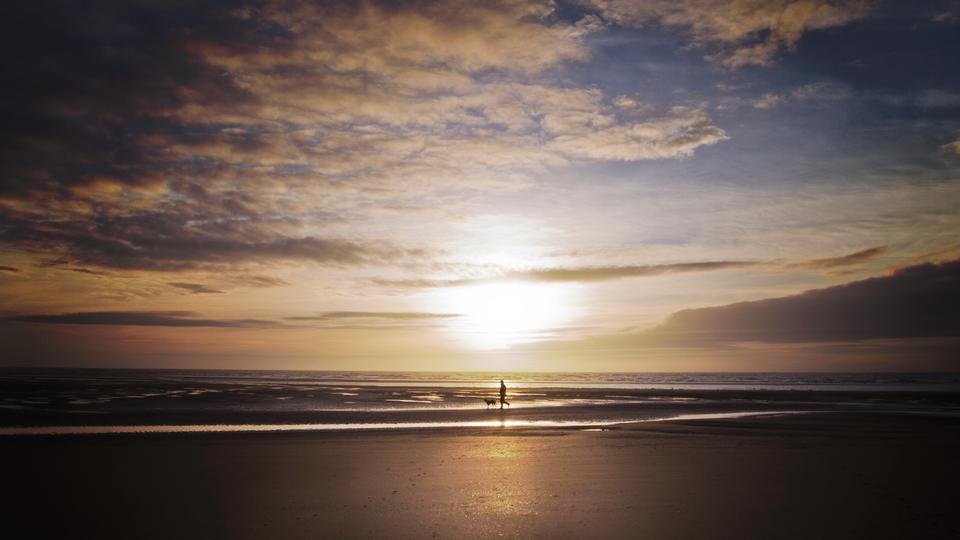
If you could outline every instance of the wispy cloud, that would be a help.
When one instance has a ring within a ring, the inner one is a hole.
[[[667,274],[710,271],[758,266],[763,263],[748,261],[708,261],[656,265],[622,266],[560,267],[509,271],[489,276],[452,279],[438,279],[374,280],[374,284],[391,287],[404,287],[423,288],[461,286],[504,281],[555,282],[593,282],[635,277],[643,277]]]
[[[583,4],[594,7],[605,18],[621,25],[642,26],[656,22],[668,26],[686,29],[696,43],[704,47],[719,48],[709,56],[732,68],[754,65],[771,65],[781,51],[793,49],[806,32],[842,26],[868,15],[875,2],[866,0],[776,0],[761,2],[734,2],[722,0],[650,0],[642,2],[627,0],[582,0]]]
[[[372,282],[379,286],[406,288],[429,288],[462,286],[505,281],[550,282],[575,282],[586,283],[674,274],[743,269],[796,270],[823,272],[833,274],[854,272],[865,263],[883,256],[888,252],[888,248],[881,246],[866,249],[835,257],[790,261],[777,260],[759,261],[738,260],[720,261],[706,261],[645,265],[559,267],[504,271],[486,276],[442,279],[377,279]]]
[[[310,316],[299,316],[287,317],[287,320],[308,321],[331,321],[361,319],[407,320],[422,320],[455,318],[462,315],[450,313],[412,312],[378,312],[356,311],[333,311]]]
[[[842,256],[814,259],[785,264],[784,268],[790,270],[819,271],[824,271],[830,273],[846,273],[854,270],[859,266],[865,263],[878,258],[888,253],[889,249],[884,246],[879,246],[865,249]]]
[[[452,313],[360,311],[334,311],[321,313],[314,315],[285,317],[287,321],[310,324],[312,328],[331,330],[400,330],[423,329],[439,326],[444,322],[460,317],[460,314]]]
[[[942,145],[941,148],[943,151],[951,153],[960,154],[960,139],[955,140]]]
[[[222,294],[225,292],[203,284],[182,282],[169,282],[168,285],[184,290],[192,294]]]
[[[251,319],[208,319],[198,318],[196,313],[188,311],[106,311],[102,312],[85,312],[54,314],[25,315],[9,317],[8,320],[26,323],[70,325],[145,326],[178,327],[252,328],[259,327],[275,327],[280,325],[274,321]]]
[[[754,267],[759,264],[751,261],[709,261],[656,265],[633,266],[591,267],[541,269],[507,274],[506,278],[546,282],[579,282],[602,281],[633,277],[643,277],[667,274],[713,271],[719,270]]]
[[[770,110],[789,104],[804,104],[810,106],[826,106],[840,101],[852,99],[856,93],[847,85],[832,81],[818,81],[794,87],[791,89],[774,92],[766,92],[752,99],[746,99],[739,96],[724,99],[720,107],[724,109],[731,109],[743,104],[748,104],[757,109]]]
[[[107,276],[111,274],[99,271],[92,270],[87,268],[70,268],[69,270],[73,272],[78,273],[89,275],[100,276]]]
[[[398,248],[386,242],[363,243],[343,239],[308,236],[291,237],[272,231],[269,225],[255,219],[238,219],[237,214],[229,221],[220,221],[218,212],[208,209],[176,209],[171,206],[151,211],[143,211],[120,217],[102,219],[79,216],[71,221],[53,223],[0,216],[0,240],[29,251],[59,254],[58,264],[75,263],[109,268],[166,271],[179,271],[226,264],[276,260],[304,261],[330,265],[358,265],[423,256],[422,250]]]
[[[230,276],[230,281],[239,285],[248,287],[261,288],[288,286],[290,283],[282,279],[270,276],[260,275],[251,275],[242,274]]]

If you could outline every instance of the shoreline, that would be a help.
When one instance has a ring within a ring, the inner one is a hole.
[[[387,425],[405,423],[438,424],[489,423],[504,420],[515,423],[600,424],[688,414],[779,411],[846,410],[960,411],[960,392],[854,392],[793,390],[777,391],[645,391],[612,393],[589,389],[574,389],[517,396],[512,400],[515,406],[504,410],[483,407],[478,397],[460,390],[447,394],[433,394],[434,401],[413,406],[385,405],[383,394],[365,395],[366,400],[355,405],[335,406],[325,398],[308,392],[299,397],[287,399],[284,391],[267,389],[236,394],[223,392],[173,397],[165,395],[140,398],[117,398],[94,403],[65,399],[42,398],[31,393],[8,393],[5,404],[0,405],[0,428],[97,426],[356,424],[367,423]]]
[[[350,432],[357,431],[372,432],[495,429],[521,430],[526,429],[609,429],[641,423],[712,419],[723,419],[800,414],[831,411],[792,411],[752,411],[684,414],[662,417],[616,421],[574,421],[568,422],[512,420],[502,420],[424,423],[420,422],[390,423],[316,424],[261,424],[131,425],[101,425],[10,427],[0,427],[0,437],[95,435],[127,434],[136,435],[181,433],[187,434],[222,433],[271,433]]]
[[[380,434],[402,433],[411,434],[475,435],[482,434],[564,431],[604,431],[629,430],[648,424],[774,418],[797,416],[853,416],[868,417],[879,416],[936,418],[960,421],[960,411],[942,410],[910,410],[878,409],[874,410],[813,409],[809,410],[775,410],[691,413],[616,421],[576,421],[566,422],[511,420],[494,420],[479,422],[424,423],[420,422],[332,424],[173,424],[0,427],[0,441],[23,438],[50,438],[130,436],[201,436],[258,434],[262,435],[333,434],[343,433]]]

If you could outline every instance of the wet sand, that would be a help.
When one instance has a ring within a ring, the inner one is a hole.
[[[5,465],[6,527],[30,538],[683,538],[960,538],[960,516],[955,503],[960,477],[960,419],[913,415],[817,414],[792,416],[639,424],[606,431],[487,429],[483,430],[328,433],[227,434],[7,437],[0,439],[0,454]]]

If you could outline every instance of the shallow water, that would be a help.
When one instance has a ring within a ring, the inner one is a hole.
[[[124,426],[124,431],[191,430],[189,426],[206,426],[203,431],[215,430],[212,426],[246,426],[243,430],[305,429],[319,430],[513,426],[567,427],[588,426],[689,415],[765,413],[775,410],[843,410],[960,411],[960,375],[951,374],[735,373],[444,373],[63,369],[0,369],[0,428],[88,428],[95,432],[118,432],[115,426]],[[500,378],[507,382],[509,407],[503,410],[485,405],[484,399],[497,398]]]
[[[453,422],[403,422],[383,423],[267,424],[156,425],[118,426],[49,426],[18,428],[0,428],[0,435],[60,435],[168,433],[270,432],[352,431],[416,429],[420,430],[462,428],[583,428],[592,431],[621,424],[633,423],[735,418],[792,414],[801,414],[805,411],[754,411],[749,412],[686,414],[649,418],[625,418],[609,420],[577,420],[573,421],[541,420],[517,420],[511,419]]]

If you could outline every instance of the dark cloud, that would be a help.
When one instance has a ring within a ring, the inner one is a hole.
[[[14,322],[69,325],[96,325],[184,327],[250,328],[255,327],[273,327],[281,325],[274,321],[251,319],[236,319],[220,320],[196,318],[196,313],[188,311],[107,311],[103,312],[86,312],[55,314],[29,315],[11,317],[7,319]]]
[[[63,188],[107,179],[129,185],[142,185],[156,181],[159,170],[203,167],[202,163],[171,161],[163,144],[149,144],[150,140],[190,145],[205,140],[211,129],[201,121],[194,123],[177,120],[173,113],[188,105],[240,105],[255,101],[228,73],[206,63],[196,51],[210,42],[229,52],[239,53],[263,46],[282,46],[284,33],[256,17],[243,16],[243,1],[202,1],[197,2],[97,2],[80,4],[67,1],[32,3],[7,3],[0,9],[2,61],[9,76],[0,91],[0,138],[3,142],[0,193],[21,195],[27,192],[61,193]]]
[[[570,356],[592,363],[602,362],[604,358],[619,358],[638,369],[662,369],[663,361],[680,370],[819,370],[823,371],[877,369],[896,371],[926,370],[943,371],[956,369],[960,346],[960,265],[959,259],[948,263],[912,265],[888,275],[785,297],[677,312],[661,325],[650,330],[628,329],[618,332],[575,339],[549,341],[526,346],[530,354],[544,354],[551,358]]]
[[[70,268],[69,270],[73,272],[87,274],[87,275],[104,276],[110,275],[109,273],[96,271],[90,269],[84,268]]]
[[[55,222],[48,222],[37,216],[26,217],[5,215],[0,208],[0,240],[35,253],[59,253],[56,264],[75,263],[109,268],[172,271],[188,270],[211,265],[269,260],[296,260],[335,265],[354,265],[423,256],[424,252],[413,249],[403,249],[385,244],[363,244],[353,241],[312,237],[287,237],[271,232],[259,218],[216,212],[209,208],[178,208],[172,203],[156,210],[138,212],[118,217],[100,216]]]
[[[0,266],[0,272],[17,273],[21,271],[17,268],[8,266]]]
[[[202,284],[181,282],[169,282],[168,285],[187,291],[193,294],[222,294],[225,292],[207,286]]]
[[[8,3],[0,8],[1,58],[9,76],[0,93],[0,241],[30,253],[52,254],[57,263],[109,268],[176,271],[270,259],[304,260],[341,266],[392,260],[412,253],[395,247],[317,236],[319,207],[355,196],[389,208],[407,208],[415,191],[466,190],[481,177],[512,176],[492,184],[511,190],[544,167],[576,161],[661,159],[688,156],[697,148],[727,139],[701,106],[664,107],[655,116],[629,119],[593,88],[569,88],[530,76],[590,56],[583,37],[599,27],[581,13],[568,21],[540,2],[403,2],[200,0],[193,2]],[[409,141],[419,141],[430,152],[410,152]],[[297,220],[308,222],[274,227],[268,220]],[[462,106],[432,105],[441,96]]]
[[[901,269],[888,276],[867,279],[825,289],[813,290],[794,296],[682,311],[673,315],[661,326],[643,335],[652,342],[659,341],[693,344],[700,342],[816,342],[960,336],[960,260],[939,264],[922,264]]]
[[[28,252],[54,254],[59,264],[71,263],[120,269],[186,270],[212,263],[231,263],[273,258],[309,260],[323,263],[354,264],[383,253],[377,249],[346,241],[259,231],[257,199],[240,189],[211,189],[233,165],[202,149],[216,148],[241,155],[263,147],[259,130],[233,125],[222,113],[243,115],[259,102],[227,69],[209,64],[204,53],[215,49],[221,58],[264,50],[284,51],[289,45],[288,32],[267,18],[257,16],[258,1],[202,1],[194,2],[97,2],[82,4],[60,1],[31,4],[4,4],[0,9],[0,57],[9,76],[0,91],[0,196],[30,200],[32,211],[24,211],[0,201],[0,241]],[[116,187],[156,187],[165,194],[148,204],[125,208],[125,200],[103,201],[99,189],[113,194]],[[89,208],[90,212],[58,213],[62,207]],[[239,164],[234,172],[240,175],[247,165]],[[175,199],[158,206],[156,200]],[[247,218],[246,226],[234,225]]]

